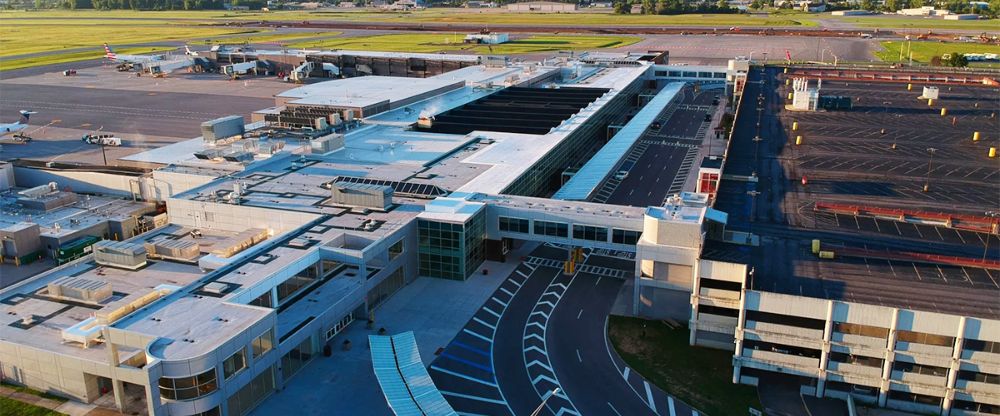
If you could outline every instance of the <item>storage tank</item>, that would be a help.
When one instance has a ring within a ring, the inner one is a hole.
[[[244,124],[244,120],[242,116],[232,115],[204,122],[201,125],[203,140],[208,143],[213,143],[220,140],[235,136],[239,136],[245,133]]]

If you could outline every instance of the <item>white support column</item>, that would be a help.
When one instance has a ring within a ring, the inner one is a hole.
[[[884,407],[887,403],[891,375],[894,358],[894,354],[897,328],[899,315],[899,308],[894,308],[892,314],[892,320],[889,330],[887,342],[883,358],[884,361],[878,401],[879,407]]]
[[[693,272],[692,281],[692,292],[690,297],[691,309],[689,320],[689,345],[694,346],[697,340],[698,315],[700,291],[700,261],[696,259],[692,268]]]
[[[642,251],[637,247],[637,252],[634,271],[633,300],[633,315],[638,317],[639,313],[641,300],[640,299],[640,286],[642,282],[642,273],[641,268],[642,260],[641,256]]]
[[[744,283],[739,305],[740,306],[737,325],[734,335],[735,348],[733,362],[733,384],[739,384],[740,379],[741,361],[744,330],[744,326],[746,311],[746,299],[748,291]]]
[[[827,370],[831,346],[833,319],[833,315],[835,304],[833,300],[828,301],[826,318],[823,337],[823,341],[819,363],[819,370],[817,380],[816,397],[824,397],[825,386],[827,375]]]
[[[961,354],[964,347],[964,336],[967,320],[964,316],[960,318],[954,345],[952,358],[947,380],[947,388],[944,399],[942,403],[941,416],[948,416],[952,407],[954,399],[958,373],[959,373],[961,361]]]

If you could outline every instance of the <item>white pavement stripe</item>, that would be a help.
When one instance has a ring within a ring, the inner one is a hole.
[[[608,401],[608,405],[614,413],[618,416],[622,416],[620,412],[609,402]]]
[[[650,386],[648,381],[643,380],[644,386],[647,397],[647,402],[649,406],[655,413],[656,411],[656,407]],[[672,404],[671,407],[672,410]],[[673,413],[673,411],[670,412]]]
[[[673,399],[670,395],[666,398],[668,399],[668,404],[669,412],[670,416],[676,416],[676,412]]]
[[[494,388],[498,387],[497,384],[472,377],[459,373],[445,369],[432,365],[430,368],[435,371],[461,378],[474,382],[486,385]]]
[[[548,365],[538,360],[533,360],[526,365],[526,369],[534,365],[537,365],[551,372],[552,368]]]
[[[488,415],[478,414],[474,413],[462,412],[456,412],[457,415],[462,416],[490,416]]]
[[[573,415],[579,416],[579,413],[573,410],[566,408],[560,408],[558,412],[557,412],[555,416],[560,416],[564,414]]]
[[[467,329],[463,329],[464,332],[474,336],[488,342],[492,343],[492,339]]]
[[[488,313],[498,318],[501,318],[501,315],[498,313],[489,308],[484,306],[482,309]]]
[[[514,296],[514,293],[513,293],[505,288],[504,287],[500,287],[500,290],[505,293],[512,297]]]
[[[488,323],[482,320],[477,317],[473,317],[473,320],[495,331],[496,327],[497,326]]]
[[[528,278],[528,275],[525,274],[518,269],[519,270],[515,270],[515,273],[525,278]]]
[[[625,367],[623,375],[623,378],[627,381],[630,374],[630,369],[629,367]]]
[[[442,394],[448,396],[473,400],[503,405],[506,405],[506,402],[498,400],[480,397],[479,396],[469,395],[451,392],[445,391],[441,391]]]
[[[504,307],[506,307],[508,304],[500,300],[497,297],[493,296],[495,297],[491,297],[491,299],[502,305]]]
[[[579,362],[582,363],[583,361],[581,356],[580,351],[579,349],[576,349],[576,354]]]

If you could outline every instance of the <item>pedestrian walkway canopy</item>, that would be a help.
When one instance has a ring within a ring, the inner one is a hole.
[[[554,195],[553,199],[582,201],[587,199],[598,187],[630,150],[662,112],[679,93],[686,83],[680,82],[675,82],[667,85],[656,95],[616,134]]]
[[[384,395],[390,407],[396,416],[452,416],[457,414],[435,386],[420,358],[413,332],[410,331],[391,336],[370,335],[369,340],[374,371]]]

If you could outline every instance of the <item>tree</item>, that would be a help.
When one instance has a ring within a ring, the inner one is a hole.
[[[1000,17],[1000,0],[990,0],[989,5],[987,10],[987,14],[991,17],[995,18]]]
[[[629,4],[624,1],[619,1],[614,3],[614,13],[619,14],[626,14],[630,13],[630,8]]]
[[[878,8],[877,7],[876,3],[872,0],[862,0],[861,5],[861,9],[864,10],[870,11],[874,11]]]
[[[729,5],[727,1],[725,0],[719,0],[716,4],[716,9],[722,12],[728,12],[729,10]]]
[[[943,63],[948,66],[955,67],[964,67],[968,66],[968,60],[964,54],[953,52],[945,59],[943,59]]]
[[[901,9],[901,4],[900,0],[885,0],[884,5],[885,11],[892,12],[893,12],[897,11]]]
[[[642,0],[642,12],[645,14],[653,14],[655,11],[655,7],[653,0]]]
[[[752,9],[759,10],[764,8],[764,1],[762,0],[753,0],[753,1],[750,6]]]

